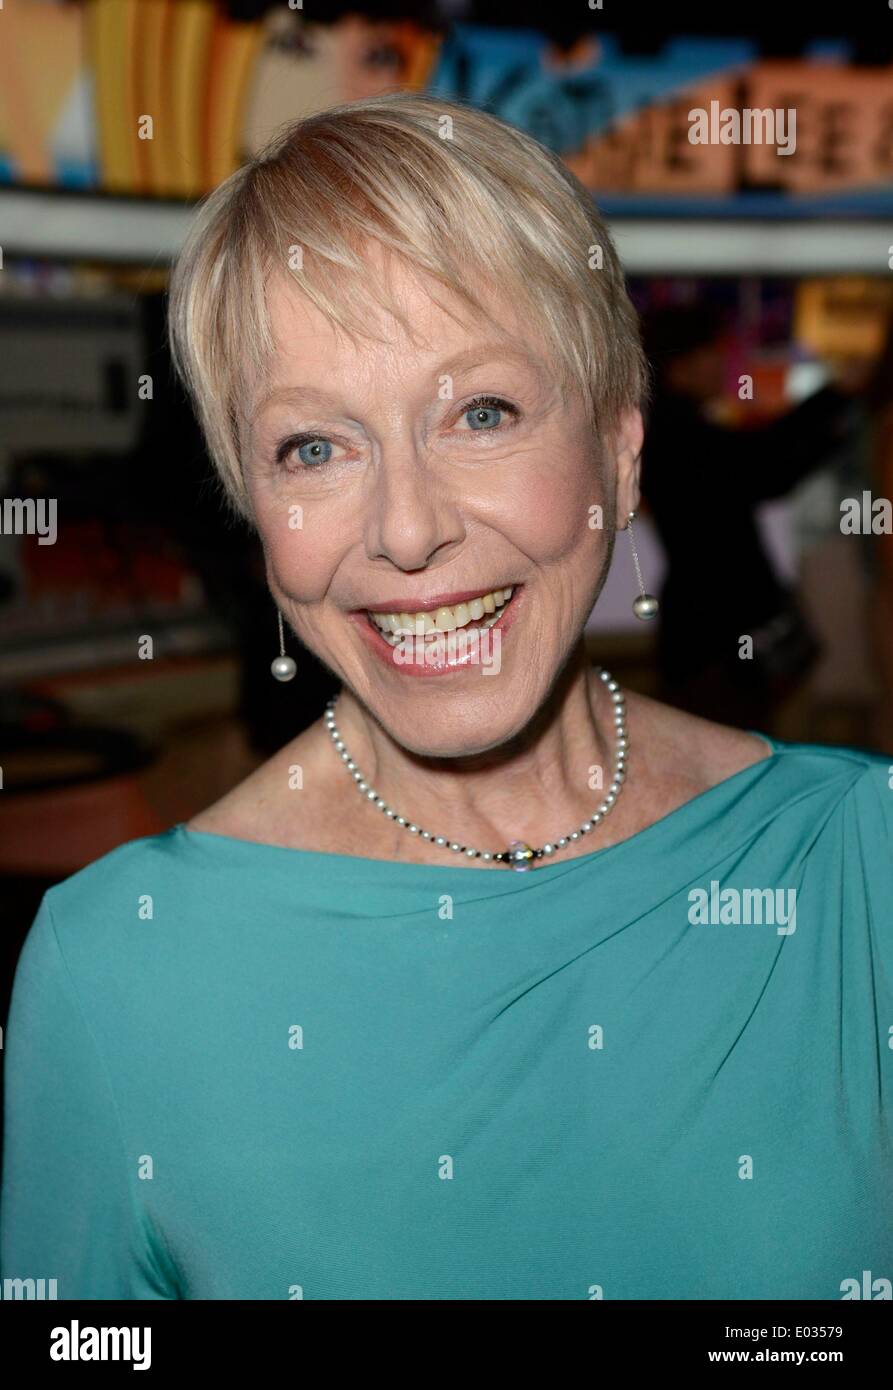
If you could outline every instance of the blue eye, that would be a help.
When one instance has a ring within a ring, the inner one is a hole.
[[[494,407],[475,407],[466,412],[466,418],[473,429],[491,428],[498,425],[502,412]]]
[[[480,396],[471,402],[464,412],[464,416],[472,430],[491,430],[497,428],[501,424],[503,415],[507,412],[514,416],[518,415],[517,409],[513,406],[500,398],[489,396]]]
[[[314,467],[328,462],[332,453],[332,446],[330,442],[321,438],[314,438],[300,445],[297,449],[298,455],[305,466]]]
[[[295,453],[299,455],[301,468],[295,466],[292,471],[312,470],[328,463],[331,458],[333,449],[332,443],[323,437],[305,433],[307,434],[289,436],[278,445],[275,451],[276,464],[286,465]]]

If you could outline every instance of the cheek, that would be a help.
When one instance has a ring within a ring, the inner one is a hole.
[[[311,604],[320,601],[326,594],[343,552],[335,528],[311,525],[306,511],[303,516],[293,515],[289,522],[302,521],[300,526],[278,520],[259,524],[268,578],[296,602]]]
[[[542,564],[559,561],[577,554],[585,555],[587,564],[591,564],[593,552],[603,543],[604,531],[590,526],[591,510],[596,505],[606,512],[604,490],[592,458],[581,457],[576,459],[566,459],[563,467],[552,472],[540,469],[532,470],[527,476],[523,489],[516,499],[514,537],[516,544],[535,561]]]

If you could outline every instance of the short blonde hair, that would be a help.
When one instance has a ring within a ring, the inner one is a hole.
[[[373,335],[362,309],[373,300],[408,327],[396,306],[383,296],[363,260],[363,246],[371,238],[441,282],[480,313],[474,285],[495,285],[547,343],[562,383],[582,392],[597,438],[605,439],[625,410],[641,405],[648,383],[637,318],[613,243],[590,194],[554,153],[501,119],[467,104],[411,92],[397,92],[341,105],[287,125],[261,153],[213,190],[198,211],[172,273],[169,292],[169,336],[174,363],[192,397],[225,498],[237,515],[252,519],[242,465],[244,407],[249,393],[263,378],[274,351],[266,305],[266,281],[277,268],[288,273],[316,306],[346,331]]]

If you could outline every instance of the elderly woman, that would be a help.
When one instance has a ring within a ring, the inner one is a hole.
[[[582,631],[637,502],[644,362],[615,250],[588,194],[545,148],[487,113],[427,97],[400,93],[347,105],[298,122],[212,194],[197,219],[171,284],[172,339],[229,501],[260,533],[271,595],[271,639],[288,627],[336,673],[341,691],[323,717],[216,804],[164,833],[125,844],[46,893],[19,963],[9,1029],[3,1275],[57,1278],[60,1299],[836,1299],[893,1270],[893,1063],[886,1036],[893,1023],[893,798],[885,762],[873,753],[771,742],[626,693],[586,660]],[[271,643],[273,677],[301,680],[291,658]],[[690,531],[724,525],[706,494]]]

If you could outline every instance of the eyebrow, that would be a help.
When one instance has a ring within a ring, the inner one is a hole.
[[[540,373],[544,370],[543,365],[539,358],[521,348],[517,348],[499,341],[487,342],[461,351],[441,364],[438,375],[449,374],[453,371],[461,368],[472,369],[503,359],[513,360],[527,366]]]
[[[493,341],[462,350],[440,364],[434,373],[435,377],[451,375],[460,370],[472,370],[504,359],[517,362],[532,369],[537,375],[543,375],[544,367],[540,359],[523,349],[514,347],[503,342]],[[278,388],[266,394],[258,403],[252,413],[251,420],[255,420],[262,410],[274,400],[298,400],[317,401],[323,404],[337,403],[337,394],[321,388],[296,386]]]

